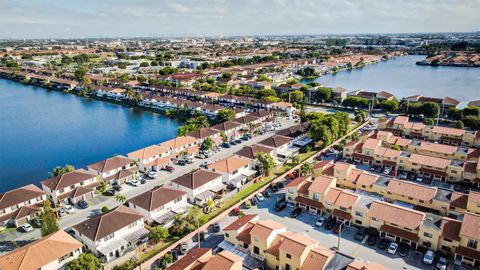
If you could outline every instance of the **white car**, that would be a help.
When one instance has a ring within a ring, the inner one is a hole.
[[[435,258],[435,253],[431,250],[427,250],[424,255],[423,259],[423,263],[430,265],[433,264],[434,256]]]
[[[129,184],[136,187],[140,186],[141,183],[137,180],[135,179],[132,180],[131,181],[130,179]]]
[[[61,209],[58,211],[58,215],[61,217],[65,216],[66,214],[67,216],[67,212],[63,209]]]
[[[21,226],[21,227],[24,232],[29,232],[33,230],[33,228],[30,224],[26,223]]]
[[[317,227],[321,227],[325,224],[326,218],[324,217],[319,217],[315,224]]]
[[[264,201],[265,200],[264,196],[260,193],[256,194],[256,196],[259,201]]]
[[[437,264],[436,265],[436,269],[441,270],[446,270],[447,268],[447,261],[445,257],[440,257],[438,260]]]
[[[388,167],[386,167],[383,172],[383,173],[388,175],[389,174],[391,173],[392,169]]]
[[[388,246],[387,252],[389,252],[387,253],[394,255],[392,254],[396,254],[397,251],[399,246],[397,243],[393,242]]]
[[[71,214],[75,212],[74,208],[70,205],[65,205],[63,208],[63,209],[66,213]]]
[[[150,171],[147,173],[148,177],[153,179],[157,177],[158,176],[157,172],[153,171]]]

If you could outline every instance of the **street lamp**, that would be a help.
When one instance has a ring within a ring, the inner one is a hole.
[[[342,231],[342,226],[347,222],[346,220],[342,222],[339,226],[339,232],[338,236],[337,249],[339,252],[340,248],[340,242]]]

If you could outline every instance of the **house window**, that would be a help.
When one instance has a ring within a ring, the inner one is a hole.
[[[259,255],[259,248],[256,246],[254,246],[253,250],[255,254]]]
[[[356,216],[363,217],[363,213],[359,211],[356,211]]]
[[[318,201],[320,199],[318,194],[316,193],[313,194],[313,199]]]
[[[423,235],[428,238],[432,238],[434,236],[430,233],[424,232],[424,234]]]
[[[373,222],[374,221],[379,221],[374,217],[372,217]]]
[[[340,210],[345,211],[348,209],[344,207],[340,207],[339,206]]]
[[[467,245],[470,249],[471,248],[476,249],[478,244],[478,241],[471,239],[469,239]]]
[[[291,255],[287,253],[286,252],[286,257],[289,259],[291,259]]]
[[[291,266],[289,264],[285,264],[285,270],[291,270]]]
[[[229,235],[228,233],[227,233],[225,233],[225,237],[227,237],[228,239]]]

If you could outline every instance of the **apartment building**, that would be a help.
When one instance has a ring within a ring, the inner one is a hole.
[[[435,126],[428,126],[422,123],[412,122],[409,121],[409,117],[405,116],[397,116],[396,118],[384,119],[378,123],[379,129],[393,132],[396,135],[401,135],[410,138],[414,138],[451,145],[476,146],[480,145],[480,136],[479,131],[472,131],[447,127]]]
[[[169,270],[235,270],[240,270],[244,269],[242,257],[236,255],[231,252],[227,251],[222,251],[214,255],[211,249],[205,248],[195,248],[191,250],[184,256],[172,265],[166,268]]]
[[[389,269],[376,263],[364,263],[344,254],[320,246],[319,241],[310,237],[306,234],[291,232],[286,230],[285,225],[269,220],[259,220],[257,215],[246,215],[233,222],[224,229],[224,241],[218,246],[229,246],[238,252],[247,252],[245,256],[251,256],[263,262],[266,269],[274,269],[289,270],[300,269],[304,270],[319,269],[323,270],[326,269],[379,269],[383,270]]]
[[[465,213],[463,221],[461,224],[460,233],[460,241],[459,245],[455,250],[455,258],[460,260],[463,263],[477,268],[480,267],[480,225],[480,215],[472,213]]]

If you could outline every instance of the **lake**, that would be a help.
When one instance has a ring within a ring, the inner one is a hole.
[[[419,94],[432,97],[443,97],[448,96],[456,99],[462,102],[461,106],[472,100],[480,99],[480,68],[452,67],[439,67],[416,65],[415,62],[425,58],[425,56],[413,55],[409,55],[367,66],[362,68],[345,71],[341,71],[335,74],[331,74],[320,77],[314,80],[326,86],[331,87],[343,87],[351,91],[360,89],[377,92],[383,90],[391,93],[399,98]],[[308,82],[308,80],[303,80],[302,83]]]
[[[82,98],[77,96],[27,85],[12,81],[0,79],[0,192],[5,191],[31,183],[38,183],[49,176],[48,172],[58,165],[72,164],[78,169],[94,162],[102,160],[116,154],[124,154],[149,145],[159,143],[175,137],[179,125],[178,121],[167,118],[162,115],[100,101]]]

